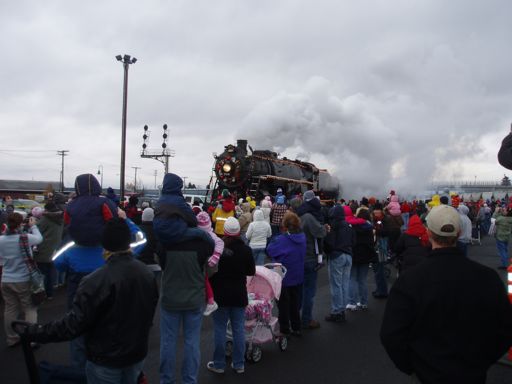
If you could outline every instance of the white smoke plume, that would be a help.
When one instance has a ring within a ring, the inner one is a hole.
[[[326,168],[340,179],[344,198],[359,198],[364,195],[382,197],[386,196],[391,188],[403,195],[411,196],[421,193],[433,179],[446,179],[456,176],[468,156],[473,156],[481,151],[477,138],[483,128],[473,122],[473,114],[470,109],[466,114],[456,115],[461,106],[456,102],[453,109],[443,103],[449,101],[443,96],[430,105],[415,100],[413,95],[393,93],[370,96],[360,93],[343,96],[335,95],[333,84],[321,77],[312,77],[299,92],[282,91],[255,107],[246,118],[241,131],[237,133],[237,137],[248,139],[251,146],[256,149],[272,149],[289,157],[308,158],[318,166]]]

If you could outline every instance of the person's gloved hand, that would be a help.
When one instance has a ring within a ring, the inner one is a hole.
[[[13,330],[23,339],[28,341],[32,341],[36,339],[38,334],[40,334],[42,328],[39,324],[35,324],[23,321],[15,321],[11,323],[11,325]]]

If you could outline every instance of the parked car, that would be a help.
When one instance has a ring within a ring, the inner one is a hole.
[[[27,213],[30,213],[34,207],[41,207],[41,204],[36,201],[28,199],[13,199],[13,201],[12,201],[15,211],[23,211]]]

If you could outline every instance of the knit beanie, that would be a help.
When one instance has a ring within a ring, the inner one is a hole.
[[[34,217],[39,219],[40,218],[42,217],[44,210],[44,209],[38,206],[37,206],[33,208],[32,208],[31,212]]]
[[[202,229],[210,230],[212,228],[211,223],[210,217],[207,212],[201,212],[197,214],[197,219],[198,227]]]
[[[102,236],[101,243],[104,249],[111,252],[115,252],[129,250],[130,248],[131,233],[129,228],[125,220],[120,218],[115,218],[108,221],[105,225],[104,230]]]
[[[313,200],[315,198],[315,194],[314,191],[310,190],[309,190],[305,192],[303,197],[306,202]]]
[[[147,209],[146,207],[142,213],[142,217],[141,218],[142,222],[149,222],[153,221],[154,217],[154,211],[152,208],[148,207]]]
[[[237,219],[233,217],[229,217],[226,221],[224,225],[224,235],[226,236],[230,236],[234,237],[239,235],[240,233],[240,225]]]
[[[222,197],[225,198],[229,197],[229,195],[230,195],[228,190],[226,189],[225,188],[222,192]]]

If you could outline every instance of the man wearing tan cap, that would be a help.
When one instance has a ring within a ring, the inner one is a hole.
[[[462,226],[459,215],[451,206],[442,205],[433,208],[426,218],[429,238],[432,245],[432,252],[426,260],[403,273],[392,288],[387,303],[380,334],[382,343],[398,369],[413,377],[413,382],[426,383],[485,383],[488,368],[500,358],[512,344],[512,307],[507,298],[504,285],[495,271],[465,257],[455,245]]]

